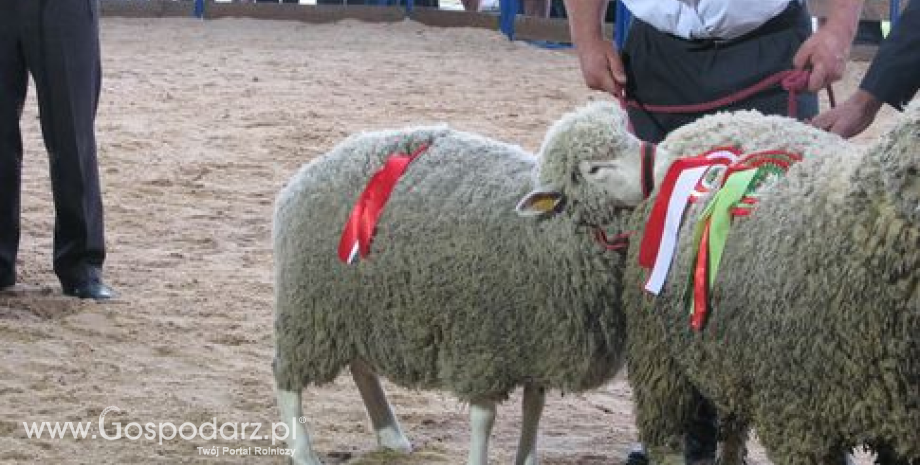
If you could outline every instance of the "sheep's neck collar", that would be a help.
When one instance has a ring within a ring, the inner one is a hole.
[[[648,199],[651,195],[655,186],[654,171],[657,149],[657,145],[653,143],[642,141],[640,144],[641,180],[642,191],[644,199]]]
[[[598,226],[594,226],[593,231],[594,239],[603,249],[624,254],[627,252],[630,244],[630,237],[636,232],[632,231],[629,231],[615,235],[612,238],[608,236],[605,230]]]

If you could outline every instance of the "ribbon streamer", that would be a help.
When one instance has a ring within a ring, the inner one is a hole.
[[[397,153],[390,155],[382,168],[375,172],[359,197],[344,227],[338,248],[338,256],[341,261],[350,264],[355,263],[359,257],[364,258],[370,254],[370,247],[378,220],[396,184],[411,163],[428,149],[428,145],[424,144],[410,154]]]
[[[718,271],[731,223],[731,210],[747,193],[757,173],[756,168],[735,173],[726,180],[723,186],[708,204],[694,230],[694,243],[699,245],[695,270],[691,277],[694,295],[691,316],[691,326],[698,331],[702,328],[708,306],[708,295]]]
[[[707,205],[695,227],[693,239],[698,246],[694,268],[690,276],[690,286],[686,289],[694,294],[689,298],[691,309],[691,327],[699,332],[704,326],[709,308],[709,298],[716,279],[733,218],[750,215],[757,200],[757,190],[763,187],[764,182],[771,176],[782,176],[792,164],[802,160],[801,155],[785,151],[765,151],[748,154],[741,157],[727,169],[722,185]]]
[[[737,160],[741,152],[734,148],[717,148],[694,157],[681,158],[673,162],[666,175],[654,204],[643,235],[638,259],[639,265],[651,270],[644,290],[656,295],[660,293],[671,265],[683,216],[691,198],[701,186],[701,181],[708,170],[714,166],[729,166]]]

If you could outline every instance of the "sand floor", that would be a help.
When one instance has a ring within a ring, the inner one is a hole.
[[[106,274],[121,296],[111,303],[95,304],[62,297],[50,265],[52,218],[46,156],[41,142],[34,99],[30,97],[23,120],[26,149],[23,230],[19,269],[21,288],[0,298],[0,462],[72,464],[185,463],[285,463],[278,457],[201,456],[197,447],[267,447],[270,440],[175,440],[28,439],[22,421],[95,422],[108,405],[121,409],[106,416],[107,422],[243,422],[276,422],[271,371],[271,214],[274,195],[301,164],[325,152],[346,135],[361,130],[441,121],[536,150],[548,125],[566,111],[589,100],[607,97],[585,89],[574,54],[511,43],[494,31],[432,28],[410,22],[382,25],[348,22],[326,25],[240,20],[197,21],[104,19],[102,25],[105,78],[98,123],[101,177],[104,185],[109,251]],[[462,464],[468,439],[465,407],[447,394],[409,391],[390,386],[391,399],[418,452],[408,458],[376,452],[359,398],[348,376],[331,385],[306,391],[305,406],[317,448],[327,463]],[[635,437],[628,385],[620,378],[598,391],[580,395],[549,395],[541,437],[541,454],[545,464],[619,464]],[[500,409],[492,450],[493,463],[511,463],[520,411],[514,398]],[[837,93],[846,96],[865,66],[856,64]],[[754,445],[754,464],[765,462]]]

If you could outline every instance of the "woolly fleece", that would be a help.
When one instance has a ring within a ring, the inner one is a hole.
[[[588,224],[598,224],[615,233],[625,230],[626,214],[610,207],[608,191],[587,189],[577,170],[580,160],[613,160],[626,147],[638,158],[638,146],[628,146],[621,112],[610,104],[594,104],[565,117],[550,129],[538,160],[518,147],[442,127],[421,128],[356,135],[301,169],[279,195],[274,218],[276,384],[282,390],[298,390],[305,385],[331,382],[351,360],[362,359],[381,375],[404,387],[446,390],[465,400],[481,398],[503,399],[522,382],[573,392],[591,389],[612,377],[623,364],[625,318],[619,306],[621,269],[626,260],[620,254],[602,250],[593,239]],[[352,266],[339,262],[336,252],[340,234],[353,205],[371,176],[391,153],[411,153],[423,143],[431,147],[412,163],[396,186],[382,216],[368,258]],[[559,215],[525,219],[514,212],[517,202],[534,187],[534,181],[561,189],[567,198]]]
[[[629,378],[634,390],[640,436],[653,450],[678,450],[691,394],[695,388],[715,402],[729,433],[740,434],[753,425],[772,462],[782,464],[837,463],[843,451],[858,445],[890,448],[904,461],[920,462],[920,178],[920,109],[915,104],[891,133],[867,150],[793,120],[747,112],[710,116],[672,133],[661,146],[680,154],[693,155],[715,146],[736,145],[745,150],[786,149],[801,152],[806,158],[764,194],[751,216],[734,220],[713,293],[708,323],[702,332],[690,330],[687,294],[694,247],[689,239],[701,206],[691,208],[685,221],[677,256],[662,295],[654,300],[640,290],[646,272],[632,265],[627,273],[624,301],[642,305],[625,305],[629,327]],[[636,212],[644,222],[652,202],[648,202]],[[630,261],[635,263],[639,242],[634,240]]]

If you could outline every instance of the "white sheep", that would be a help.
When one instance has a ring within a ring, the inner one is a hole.
[[[713,401],[727,426],[724,432],[728,463],[736,463],[745,440],[747,428],[753,426],[772,461],[782,464],[839,463],[844,452],[862,444],[882,452],[883,463],[920,463],[920,119],[920,107],[913,106],[900,124],[879,142],[864,150],[839,138],[789,119],[744,112],[706,117],[673,133],[662,143],[662,150],[689,155],[718,146],[735,146],[747,151],[785,149],[804,155],[774,186],[760,192],[751,215],[734,219],[710,299],[709,315],[702,331],[691,330],[689,314],[690,276],[696,256],[692,227],[704,207],[700,203],[689,210],[668,281],[656,300],[639,294],[647,272],[631,265],[627,274],[624,301],[646,305],[624,305],[629,324],[629,378],[634,394],[641,439],[650,447],[655,463],[669,463],[680,452],[679,445],[695,389]],[[636,211],[645,220],[650,204]]]
[[[348,365],[381,446],[403,452],[411,449],[386,399],[377,374],[408,388],[444,390],[469,403],[472,432],[468,463],[486,465],[488,439],[495,416],[495,405],[519,385],[524,387],[522,428],[516,464],[535,464],[537,427],[547,388],[578,392],[597,387],[613,376],[622,365],[625,333],[619,294],[623,256],[600,246],[593,235],[600,227],[612,234],[624,231],[629,209],[643,200],[639,141],[625,132],[622,111],[608,103],[591,105],[561,119],[549,130],[538,159],[517,147],[442,127],[371,133],[355,136],[301,169],[279,195],[274,218],[276,381],[282,417],[295,432],[295,464],[320,464],[304,426],[292,420],[302,416],[301,388],[330,382]],[[393,152],[410,153],[427,146],[399,180],[381,216],[369,257],[351,266],[340,262],[335,252],[350,209],[372,175]],[[655,166],[660,174],[668,163],[662,159]]]

